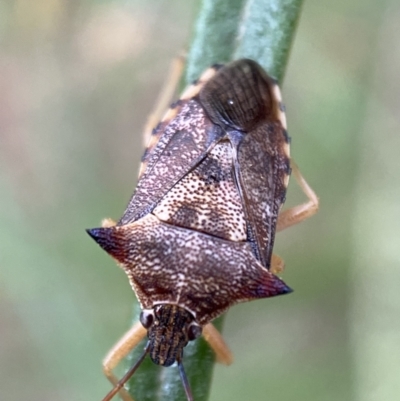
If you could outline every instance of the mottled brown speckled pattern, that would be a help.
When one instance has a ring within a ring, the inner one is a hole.
[[[182,347],[186,345],[188,328],[192,321],[203,326],[236,303],[288,293],[290,289],[282,280],[269,272],[278,214],[284,201],[290,173],[289,138],[286,131],[286,122],[278,86],[253,60],[240,60],[223,67],[213,67],[203,73],[199,80],[185,91],[179,101],[174,104],[154,131],[143,158],[137,187],[120,221],[114,226],[87,230],[97,243],[113,257],[126,272],[143,309],[165,311],[167,317],[156,325],[172,325],[180,321],[180,327],[157,327],[157,333],[167,333],[171,343],[166,343],[165,334],[158,334],[150,338],[153,362],[169,365],[175,359],[180,363]]]
[[[241,197],[235,181],[233,167],[233,150],[230,141],[222,141],[215,146],[195,169],[189,173],[170,190],[158,204],[152,213],[161,220],[177,226],[189,228],[233,241],[246,241],[247,229]]]
[[[159,304],[172,304],[179,305],[191,312],[198,323],[203,325],[209,322],[235,303],[287,293],[290,289],[278,278],[265,269],[254,256],[249,243],[227,241],[192,230],[172,226],[161,222],[150,213],[143,218],[132,224],[99,229],[92,233],[101,247],[113,256],[127,273],[143,309],[150,309]]]
[[[282,150],[286,144],[286,139],[280,123],[276,121],[262,124],[244,136],[239,146],[237,162],[235,166],[243,197],[250,236],[253,238],[257,257],[265,267],[269,268],[274,242],[277,219],[280,209],[285,200],[286,190],[286,178],[290,173],[290,160]]]
[[[145,169],[138,183],[134,194],[131,199],[123,216],[118,224],[122,225],[130,223],[152,211],[158,201],[181,179],[195,166],[203,159],[210,149],[223,135],[222,130],[216,126],[207,118],[201,105],[195,100],[189,100],[182,105],[176,117],[165,126],[162,123],[154,135],[157,135],[159,130],[163,129],[162,134],[155,147],[148,156]]]

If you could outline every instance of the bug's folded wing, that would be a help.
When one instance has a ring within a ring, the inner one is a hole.
[[[253,245],[254,252],[264,267],[269,268],[274,241],[278,213],[285,199],[287,182],[290,171],[290,160],[287,154],[287,137],[282,126],[279,122],[266,122],[244,136],[238,146],[237,159],[235,163],[235,167],[249,229],[249,240]]]
[[[162,123],[155,131],[154,135],[158,140],[154,148],[144,154],[144,170],[140,177],[137,187],[118,225],[130,224],[150,212],[156,204],[173,186],[204,158],[209,150],[222,136],[222,130],[210,122],[203,109],[197,101],[192,99],[181,103],[177,114],[171,121]]]

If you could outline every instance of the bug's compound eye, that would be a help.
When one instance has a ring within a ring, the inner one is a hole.
[[[154,314],[153,310],[142,310],[142,311],[140,314],[140,321],[144,328],[149,329],[153,323],[154,321]]]
[[[200,337],[202,333],[202,327],[198,324],[194,322],[192,322],[188,328],[188,337],[189,341],[192,341]]]

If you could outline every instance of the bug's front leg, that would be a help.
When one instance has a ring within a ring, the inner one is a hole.
[[[269,271],[274,274],[277,275],[281,274],[283,271],[285,266],[285,262],[284,261],[281,257],[275,254],[272,254],[270,266]]]
[[[212,323],[209,323],[203,327],[203,337],[209,344],[214,351],[218,362],[226,365],[230,365],[233,361],[233,357],[231,352],[229,348],[225,342],[220,332],[216,329]]]
[[[277,224],[277,231],[280,231],[291,226],[299,223],[305,220],[313,215],[318,212],[319,204],[319,200],[313,189],[309,185],[305,179],[300,172],[298,166],[291,160],[292,173],[294,176],[300,187],[309,200],[306,202],[283,211],[279,214]]]
[[[103,360],[103,371],[105,375],[115,388],[120,380],[114,375],[113,370],[140,342],[146,335],[147,331],[139,321],[127,332],[124,335],[111,349]],[[133,399],[126,390],[123,388],[118,392],[123,401],[134,401]]]

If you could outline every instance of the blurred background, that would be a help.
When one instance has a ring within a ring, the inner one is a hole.
[[[0,0],[0,399],[5,401],[28,400],[76,401],[101,400],[110,387],[101,371],[101,358],[130,325],[131,307],[134,297],[124,273],[87,235],[83,229],[98,226],[103,216],[119,219],[134,188],[142,149],[141,130],[166,76],[172,58],[189,45],[199,1],[169,0],[152,1],[138,0]],[[229,311],[224,330],[225,337],[235,354],[235,363],[229,368],[217,366],[210,400],[392,401],[400,399],[400,229],[400,115],[399,111],[400,31],[400,3],[396,0],[306,0],[283,88],[293,156],[322,201],[319,215],[277,236],[276,250],[286,261],[285,281],[296,291],[289,296],[239,305]],[[293,180],[288,196],[289,206],[302,201],[303,197]]]

